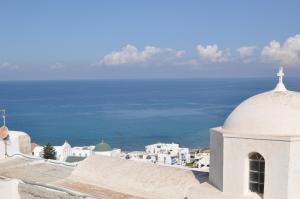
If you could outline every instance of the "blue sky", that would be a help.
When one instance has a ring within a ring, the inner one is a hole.
[[[106,1],[60,1],[0,1],[0,73],[3,79],[96,79],[119,78],[182,78],[221,77],[250,77],[273,76],[279,64],[285,65],[287,72],[294,76],[300,76],[300,18],[300,1],[171,1],[167,0],[163,1],[116,1],[112,0]]]

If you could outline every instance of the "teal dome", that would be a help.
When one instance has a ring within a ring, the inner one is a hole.
[[[112,149],[110,145],[106,143],[102,140],[102,142],[96,145],[94,149],[95,152],[100,152],[111,151]]]

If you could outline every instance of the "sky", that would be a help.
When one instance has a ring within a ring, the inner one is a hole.
[[[43,1],[37,0],[23,1],[19,0],[2,0],[0,4],[0,70],[1,80],[97,79],[126,79],[185,78],[272,77],[280,65],[285,66],[286,73],[292,76],[300,77],[300,1],[261,1],[257,0],[247,1],[212,0],[208,1],[190,0],[185,1],[167,0],[159,0],[145,1],[138,0],[122,1],[108,0],[70,1],[48,0]]]

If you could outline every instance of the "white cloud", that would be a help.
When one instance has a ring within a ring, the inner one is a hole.
[[[183,57],[185,55],[185,51],[179,50],[179,51],[169,48],[160,48],[152,46],[147,46],[142,50],[140,50],[136,47],[132,45],[128,44],[120,50],[118,51],[114,51],[106,55],[100,60],[100,64],[109,65],[114,65],[133,64],[144,63],[151,60],[160,55],[164,55],[166,56],[160,58],[166,60],[170,60]],[[162,61],[164,60],[159,60]]]
[[[187,53],[183,50],[178,50],[180,51],[176,51],[175,55],[177,56],[175,57],[182,57]]]
[[[143,51],[139,51],[135,46],[128,44],[119,51],[114,51],[111,53],[104,56],[103,59],[99,62],[108,65],[112,65],[127,64],[131,64],[144,62],[146,61],[156,54],[158,54],[161,50],[162,49],[150,46],[146,46],[144,50]]]
[[[300,34],[296,35],[288,38],[282,45],[277,41],[273,40],[274,41],[271,41],[269,45],[264,47],[261,53],[262,56],[264,61],[268,62],[272,62],[281,64],[292,65],[300,64]]]
[[[4,63],[0,64],[0,69],[7,70],[15,70],[19,69],[19,66],[15,64],[13,64],[9,62],[2,62]]]
[[[242,57],[247,57],[252,56],[256,48],[255,46],[244,46],[239,48],[238,47],[237,51],[240,55]]]
[[[200,44],[195,48],[197,49],[198,53],[202,59],[208,62],[216,63],[220,63],[228,61],[229,54],[229,50],[227,49],[224,50],[226,51],[219,50],[217,45],[216,44],[212,45],[208,45],[205,47]]]

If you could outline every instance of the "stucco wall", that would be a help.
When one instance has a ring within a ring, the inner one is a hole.
[[[210,140],[210,167],[209,180],[211,184],[215,186],[222,191],[223,189],[223,135],[216,130],[215,129],[211,129]]]
[[[289,152],[290,154],[290,142],[286,141],[242,138],[226,137],[224,134],[224,162],[223,191],[227,193],[238,195],[246,195],[250,193],[249,188],[249,162],[248,157],[251,152],[258,152],[265,158],[265,182],[264,199],[280,199],[287,198],[288,188]]]
[[[31,154],[31,140],[29,135],[23,132],[17,131],[9,131],[9,138],[7,141],[7,151],[8,155],[21,154],[19,153],[27,154]],[[0,139],[0,158],[4,158],[5,156],[5,146],[4,141]]]
[[[291,199],[299,199],[300,193],[300,141],[295,141],[291,143],[290,150],[290,160],[289,175],[288,186],[289,184],[288,191],[288,198]]]
[[[11,180],[8,180],[0,181],[0,198],[7,199],[20,199],[20,196],[18,191],[18,187],[19,181],[15,179]]]
[[[19,138],[19,151],[23,154],[31,154],[31,140],[29,136],[27,135],[20,135]]]

